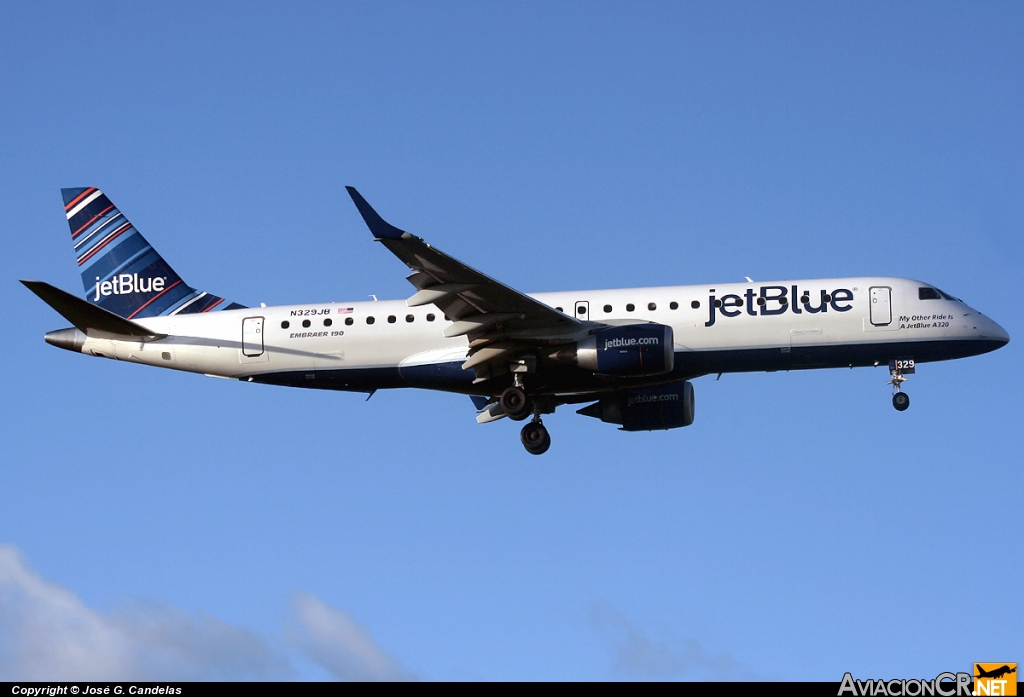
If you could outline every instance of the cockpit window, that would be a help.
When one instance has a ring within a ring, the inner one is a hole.
[[[919,299],[924,300],[939,299],[943,298],[947,300],[962,303],[963,301],[936,288],[930,287],[919,287]]]

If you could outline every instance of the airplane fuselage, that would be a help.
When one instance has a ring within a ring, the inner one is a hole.
[[[924,283],[900,278],[860,277],[848,278],[539,293],[530,297],[579,320],[604,323],[653,322],[673,328],[675,363],[670,373],[640,378],[600,376],[571,365],[551,364],[541,371],[545,392],[601,392],[628,387],[662,384],[714,373],[885,365],[894,358],[925,362],[979,355],[1004,345],[1008,337],[999,325],[960,301],[944,296],[921,299]],[[476,381],[472,371],[461,369],[470,345],[465,336],[446,338],[442,331],[451,324],[434,306],[409,308],[404,301],[322,303],[229,310],[207,314],[186,314],[138,319],[139,324],[168,337],[156,341],[140,342],[82,336],[75,347],[84,353],[214,376],[299,387],[357,391],[411,387],[484,395],[493,394],[493,385]]]

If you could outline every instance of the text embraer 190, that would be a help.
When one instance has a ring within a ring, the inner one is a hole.
[[[85,293],[85,300],[38,281],[22,282],[75,326],[45,335],[50,344],[85,354],[253,382],[309,388],[367,392],[388,388],[413,387],[469,394],[483,423],[500,419],[527,420],[520,437],[528,452],[541,455],[550,445],[550,437],[540,418],[562,405],[592,402],[577,411],[632,431],[670,429],[691,425],[694,415],[693,377],[716,373],[889,365],[895,409],[906,410],[910,399],[900,386],[918,363],[966,357],[995,350],[1009,342],[1008,333],[993,321],[930,284],[898,278],[870,277],[524,294],[492,279],[384,221],[353,187],[348,192],[374,237],[413,271],[408,277],[416,292],[406,300],[250,308],[188,286],[98,188],[61,190]]]

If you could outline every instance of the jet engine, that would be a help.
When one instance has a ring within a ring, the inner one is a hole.
[[[654,323],[606,327],[578,342],[576,348],[576,362],[578,366],[601,374],[625,377],[652,376],[669,372],[674,368],[674,341],[672,327]]]
[[[694,419],[694,390],[690,382],[684,381],[662,386],[623,391],[604,397],[599,401],[577,411],[577,413],[596,418],[608,423],[620,424],[625,431],[637,431],[666,430],[691,425]]]

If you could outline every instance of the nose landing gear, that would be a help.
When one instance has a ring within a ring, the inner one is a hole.
[[[910,396],[903,392],[896,392],[892,399],[894,408],[899,411],[903,411],[910,407]]]
[[[905,374],[913,374],[915,371],[914,359],[898,359],[890,361],[889,365],[891,380],[886,383],[893,386],[893,395],[892,400],[894,408],[898,411],[904,411],[910,407],[910,397],[901,390],[902,383],[908,380]]]

